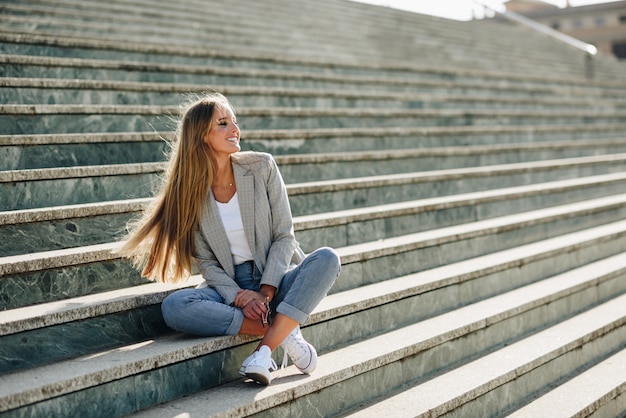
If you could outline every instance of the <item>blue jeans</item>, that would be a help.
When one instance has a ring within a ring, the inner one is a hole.
[[[308,320],[310,314],[332,287],[340,272],[340,258],[333,249],[325,247],[312,252],[296,267],[284,275],[271,303],[271,310],[285,315],[303,324]],[[209,288],[199,288],[197,289],[182,289],[171,294],[164,299],[161,307],[164,319],[167,325],[177,331],[202,336],[237,335],[244,320],[243,310],[225,304],[223,299],[216,290]],[[236,266],[236,281],[240,288],[258,291],[260,288],[261,274],[252,261]]]

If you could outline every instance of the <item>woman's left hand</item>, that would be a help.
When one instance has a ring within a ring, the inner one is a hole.
[[[262,315],[266,314],[268,309],[265,304],[266,300],[266,296],[261,293],[250,290],[239,290],[234,302],[234,306],[242,309],[245,316],[251,319],[257,320],[261,319]]]

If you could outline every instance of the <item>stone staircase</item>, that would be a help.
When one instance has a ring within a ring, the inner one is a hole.
[[[626,410],[626,66],[609,57],[594,57],[593,80],[586,79],[585,60],[578,52],[520,27],[490,21],[456,22],[340,0],[245,1],[83,0],[4,0],[0,10],[0,417],[231,416],[563,416],[624,417]],[[260,387],[242,381],[236,371],[257,342],[251,337],[196,338],[171,332],[160,317],[160,301],[173,290],[199,284],[200,276],[180,285],[150,284],[115,254],[126,225],[150,202],[180,103],[190,95],[214,90],[227,94],[237,110],[245,149],[272,152],[287,184],[298,239],[306,252],[323,245],[334,246],[342,257],[342,274],[302,331],[320,352],[319,368],[310,376],[301,375],[291,366],[277,372],[271,387]]]

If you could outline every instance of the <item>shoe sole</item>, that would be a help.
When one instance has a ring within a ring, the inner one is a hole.
[[[269,371],[259,368],[252,367],[248,367],[244,373],[245,377],[249,378],[259,384],[264,385],[269,385],[271,382],[271,376],[269,376]]]

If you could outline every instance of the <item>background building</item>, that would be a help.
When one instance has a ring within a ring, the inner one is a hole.
[[[506,9],[523,15],[576,38],[595,45],[602,54],[615,56],[621,59],[626,59],[626,1],[618,1],[585,6],[560,8],[551,4],[536,0],[512,0],[505,3]]]

